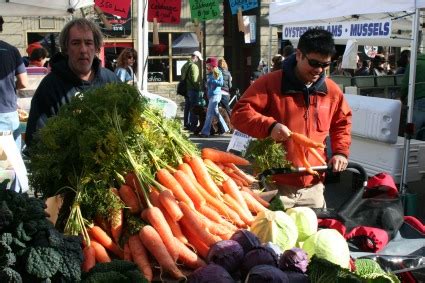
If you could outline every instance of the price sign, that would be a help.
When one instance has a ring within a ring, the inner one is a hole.
[[[256,0],[229,0],[231,11],[233,15],[237,14],[239,7],[240,7],[242,11],[251,10],[249,9],[257,8],[258,6],[258,1]]]
[[[95,5],[99,7],[104,12],[124,18],[126,18],[128,14],[130,8],[131,0],[95,0]]]
[[[200,21],[204,21],[212,19],[219,18],[220,16],[219,2],[215,0],[190,0],[191,16],[192,19],[197,19]]]
[[[181,6],[181,0],[149,0],[148,7],[148,22],[153,22],[155,17],[159,23],[166,23],[177,24],[180,22]]]

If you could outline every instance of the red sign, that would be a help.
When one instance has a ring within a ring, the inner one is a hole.
[[[148,22],[153,22],[155,17],[159,23],[166,23],[177,24],[180,22],[181,4],[182,0],[148,0]]]
[[[99,7],[103,12],[107,13],[124,18],[127,18],[131,3],[131,0],[95,0],[95,5]]]

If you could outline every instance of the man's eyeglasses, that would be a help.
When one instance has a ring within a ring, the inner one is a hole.
[[[307,60],[309,64],[312,68],[320,68],[324,69],[330,66],[332,62],[331,61],[327,62],[321,62],[317,60],[308,58],[306,54],[303,53],[303,55]]]

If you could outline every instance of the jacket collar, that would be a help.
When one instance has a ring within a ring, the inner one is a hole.
[[[295,74],[295,68],[297,63],[296,60],[296,56],[297,55],[293,54],[284,60],[282,70],[282,74],[281,93],[288,93],[301,92],[310,94],[314,95],[318,94],[322,95],[326,95],[328,92],[325,81],[326,76],[324,72],[320,75],[319,79],[308,88],[307,88],[305,84],[298,79]]]

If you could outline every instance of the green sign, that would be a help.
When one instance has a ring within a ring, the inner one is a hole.
[[[196,19],[199,21],[204,21],[219,18],[220,16],[219,2],[216,0],[190,0],[191,16],[192,20]]]

